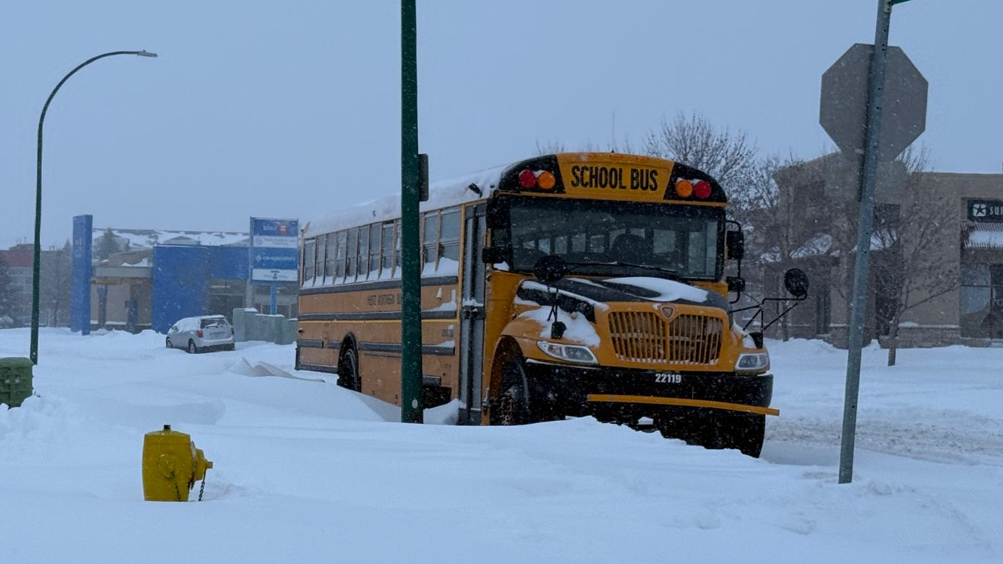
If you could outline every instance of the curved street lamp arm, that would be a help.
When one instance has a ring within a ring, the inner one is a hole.
[[[43,130],[44,121],[48,107],[56,94],[67,80],[77,72],[86,66],[102,58],[119,55],[133,55],[153,57],[157,55],[144,51],[117,51],[105,53],[91,58],[76,67],[67,74],[63,78],[52,91],[44,104],[39,121],[37,137],[36,203],[34,242],[32,318],[30,357],[32,362],[37,365],[39,314],[40,274],[40,246],[42,193],[41,189],[42,165]]]

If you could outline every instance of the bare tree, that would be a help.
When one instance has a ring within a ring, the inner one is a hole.
[[[746,178],[744,188],[732,198],[729,210],[731,217],[747,228],[747,245],[751,266],[745,274],[754,287],[766,289],[768,277],[777,279],[782,271],[790,267],[800,258],[828,252],[830,242],[819,231],[821,208],[805,206],[798,196],[798,190],[812,188],[820,183],[822,174],[819,169],[790,153],[786,158],[776,155],[764,157],[742,175]],[[781,329],[784,340],[789,338],[789,316],[781,319]]]
[[[0,328],[11,326],[15,325],[15,320],[18,316],[19,312],[18,296],[11,278],[8,265],[2,253],[0,253]]]
[[[72,249],[68,240],[61,249],[49,251],[42,254],[41,268],[42,272],[40,293],[43,306],[48,309],[49,324],[54,327],[66,322],[69,316],[67,314],[70,304],[72,277]]]
[[[565,142],[552,140],[543,142],[536,140],[536,153],[538,156],[568,152],[597,152],[604,151],[598,145],[590,140],[570,148]],[[614,139],[607,143],[605,151],[619,153],[633,153],[633,145],[628,138],[618,142]]]
[[[889,290],[890,300],[885,301],[883,311],[877,313],[888,325],[888,366],[895,366],[899,333],[903,314],[957,288],[961,281],[955,263],[943,260],[942,247],[956,243],[957,238],[951,235],[958,229],[956,206],[939,202],[925,173],[929,168],[929,152],[925,149],[909,149],[900,158],[909,172],[898,209],[898,217],[887,218],[877,217],[871,244],[889,250],[889,260],[878,262],[874,272],[875,283]]]
[[[957,238],[951,234],[958,229],[957,210],[953,202],[942,202],[925,174],[929,169],[930,155],[925,148],[909,148],[897,160],[905,172],[898,195],[875,205],[873,229],[870,244],[870,284],[874,302],[871,318],[874,322],[874,335],[883,338],[888,349],[888,366],[895,366],[902,315],[957,288],[960,282],[956,263],[943,260],[944,245],[957,245]],[[857,248],[858,203],[854,197],[845,200],[827,202],[832,218],[832,234],[840,254],[851,264]],[[847,304],[851,300],[853,268],[846,268],[842,279],[832,286]]]
[[[707,118],[697,113],[687,114],[679,113],[672,120],[662,119],[659,127],[649,133],[642,144],[645,154],[669,159],[689,165],[710,174],[733,195],[739,193],[748,185],[758,166],[758,151],[755,145],[744,131],[733,132],[729,129],[719,129]]]

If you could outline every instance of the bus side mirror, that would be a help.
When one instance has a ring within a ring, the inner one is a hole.
[[[550,286],[559,281],[563,278],[567,271],[567,267],[565,262],[559,255],[548,255],[538,259],[534,266],[534,274],[537,279],[547,285]]]
[[[804,299],[808,296],[809,281],[808,277],[803,270],[796,268],[792,268],[785,272],[784,279],[784,284],[787,291],[800,301]]]
[[[726,279],[728,291],[734,293],[739,293],[744,292],[746,284],[744,278],[728,276]]]
[[[486,247],[482,249],[481,256],[482,262],[489,264],[500,263],[506,261],[507,249],[500,247]]]
[[[726,231],[726,249],[729,260],[742,260],[744,256],[744,235],[742,231],[739,230],[735,231]]]

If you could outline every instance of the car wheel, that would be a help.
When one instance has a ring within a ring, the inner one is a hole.
[[[171,342],[170,338],[167,338],[166,341],[166,348],[171,349],[169,348],[173,348],[172,342]]]
[[[188,344],[187,352],[191,354],[195,354],[199,352],[199,350],[195,344],[194,341],[190,340]]]
[[[361,377],[359,373],[357,350],[350,346],[345,352],[339,362],[338,371],[338,385],[345,388],[359,392],[361,392]]]
[[[528,380],[523,359],[517,352],[508,356],[504,361],[502,369],[502,382],[497,402],[491,409],[490,421],[492,425],[521,425],[533,422],[529,392]]]

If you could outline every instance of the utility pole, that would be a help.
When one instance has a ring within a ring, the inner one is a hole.
[[[421,391],[423,381],[421,319],[421,299],[419,219],[420,184],[419,175],[418,138],[416,35],[416,11],[415,0],[401,0],[401,44],[402,134],[401,157],[402,300],[401,334],[402,344],[401,369],[401,421],[407,423],[421,423],[423,419]]]
[[[877,173],[879,144],[891,13],[893,4],[902,3],[909,0],[878,0],[878,8],[875,38],[868,79],[868,103],[865,136],[865,148],[858,201],[859,205],[858,234],[856,249],[849,332],[848,357],[838,483],[852,483],[857,408],[859,389],[862,341],[868,299],[869,265],[873,218],[875,184]]]

